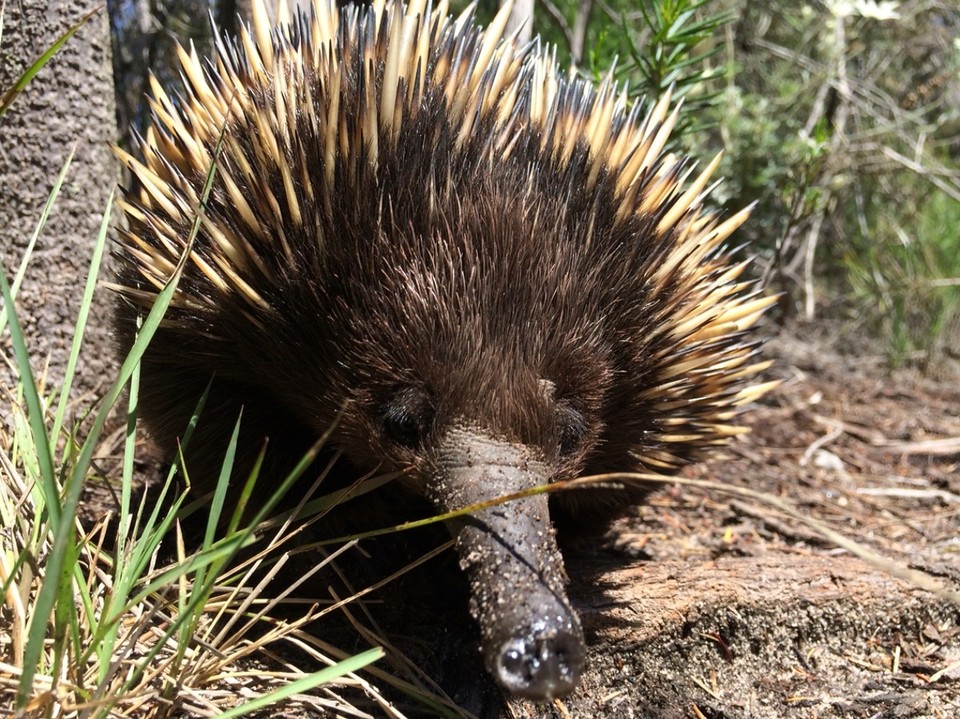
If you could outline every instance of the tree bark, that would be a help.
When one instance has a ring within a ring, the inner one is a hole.
[[[0,120],[0,259],[8,279],[17,270],[62,164],[73,149],[76,154],[57,203],[38,242],[16,303],[18,316],[27,334],[35,373],[42,372],[45,360],[49,359],[49,379],[56,382],[63,376],[90,259],[109,193],[118,178],[117,167],[108,145],[117,138],[107,13],[104,6],[65,45],[39,73]],[[10,88],[30,65],[91,8],[86,0],[35,1],[6,3],[0,71],[0,92]],[[102,289],[92,311],[73,395],[102,390],[114,360],[109,349],[107,293]],[[0,370],[0,383],[8,385],[16,379],[7,361]],[[9,339],[0,340],[3,355],[11,357]]]

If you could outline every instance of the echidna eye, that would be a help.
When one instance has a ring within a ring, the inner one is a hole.
[[[382,409],[381,426],[384,433],[392,442],[407,448],[415,448],[421,446],[432,427],[434,416],[434,410],[427,394],[418,389],[408,388],[395,393]]]
[[[586,419],[582,413],[566,404],[560,404],[557,408],[557,419],[559,452],[562,457],[572,454],[581,447],[586,437],[588,428]]]

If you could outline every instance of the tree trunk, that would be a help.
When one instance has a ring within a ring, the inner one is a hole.
[[[19,318],[27,334],[35,373],[41,372],[48,357],[51,384],[63,376],[90,259],[108,195],[119,175],[108,144],[117,139],[107,14],[105,7],[89,19],[28,85],[0,120],[0,260],[8,278],[14,274],[40,218],[46,199],[67,156],[75,149],[74,159],[57,203],[38,242],[16,304]],[[0,93],[7,90],[36,59],[91,8],[87,0],[35,1],[6,3],[0,65]],[[107,291],[102,290],[92,311],[73,395],[102,390],[114,360],[109,349]],[[8,384],[15,379],[6,361],[0,371],[0,383]],[[0,340],[3,354],[10,357],[9,339]]]

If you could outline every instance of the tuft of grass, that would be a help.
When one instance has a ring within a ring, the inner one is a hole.
[[[271,597],[267,585],[293,553],[288,546],[296,534],[289,519],[267,535],[256,530],[312,458],[308,456],[250,521],[242,521],[242,507],[227,508],[224,499],[237,437],[228,448],[203,542],[195,552],[185,552],[177,521],[187,494],[175,494],[173,466],[157,497],[138,492],[134,469],[139,361],[172,296],[176,279],[160,293],[160,300],[144,321],[138,340],[102,399],[95,407],[73,408],[68,401],[107,236],[110,208],[108,204],[97,239],[64,378],[50,385],[36,375],[15,305],[15,295],[29,264],[29,250],[12,285],[0,271],[3,306],[0,329],[9,331],[13,357],[4,358],[16,369],[17,385],[2,388],[4,424],[0,429],[0,554],[0,706],[11,708],[16,716],[111,717],[157,717],[218,714],[234,717],[284,703],[363,715],[329,690],[338,685],[358,688],[370,701],[398,717],[369,682],[355,673],[385,655],[377,645],[352,657],[317,641],[303,630],[327,609],[315,601],[293,621],[279,619],[278,608],[293,588]],[[104,429],[115,408],[124,414],[118,505],[85,527],[77,518],[85,485],[100,476],[96,460],[105,442]],[[166,564],[161,546],[177,537],[177,562]],[[70,165],[68,158],[46,206],[53,206]],[[294,648],[305,658],[309,671],[284,658]],[[245,486],[248,492],[256,480],[255,470]],[[37,230],[38,235],[48,218],[45,211]],[[245,549],[245,560],[237,561],[239,550]]]

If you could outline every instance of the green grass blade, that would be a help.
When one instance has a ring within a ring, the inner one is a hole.
[[[253,492],[254,487],[257,480],[259,478],[267,447],[264,443],[251,470],[249,477],[242,488],[235,505],[235,509],[229,523],[227,530],[228,535],[234,532],[238,529],[241,520],[246,514],[246,510]]]
[[[27,642],[24,654],[24,663],[16,700],[16,708],[22,711],[30,697],[34,676],[39,666],[46,639],[47,623],[60,598],[59,607],[63,608],[65,603],[72,606],[70,574],[76,569],[76,537],[75,516],[83,483],[83,475],[78,479],[71,477],[63,497],[62,506],[58,508],[58,520],[51,522],[54,532],[53,545],[45,565],[44,576],[30,619]],[[63,642],[66,628],[59,613],[56,624],[55,643]],[[58,651],[54,655],[59,658],[63,653]]]
[[[203,551],[215,545],[217,530],[226,501],[230,478],[235,460],[242,417],[242,412],[236,422],[227,447],[220,474],[209,509],[202,546]],[[207,594],[210,587],[207,586],[207,567],[199,567],[197,571],[194,585],[200,593]],[[211,577],[216,577],[221,567],[214,563],[211,567]],[[191,626],[191,632],[196,628]],[[181,645],[186,646],[185,642]]]
[[[127,554],[125,550],[132,536],[132,532],[137,532],[141,516],[139,512],[131,527],[131,506],[136,446],[136,411],[139,395],[140,366],[136,365],[129,383],[126,419],[127,419],[122,458],[120,507],[119,522],[116,537],[117,546],[115,572],[118,577],[123,575]],[[142,502],[139,509],[143,508]]]
[[[219,719],[231,719],[257,711],[269,708],[281,700],[299,693],[307,692],[317,687],[330,682],[347,674],[355,672],[378,660],[384,656],[384,650],[380,648],[373,648],[298,680],[289,683],[268,694],[262,696],[219,714]]]
[[[17,81],[0,99],[0,117],[2,117],[19,95],[36,75],[75,33],[96,14],[102,10],[104,6],[99,5],[86,13],[79,21],[69,28],[35,61],[28,67]]]
[[[234,465],[239,438],[239,433],[242,420],[242,411],[238,417],[231,435],[221,467],[220,473],[209,508],[203,544],[203,548],[208,548],[214,543],[218,526],[225,506],[230,477]]]
[[[115,191],[110,191],[88,270],[87,278],[73,334],[71,348],[61,388],[57,411],[55,415],[53,428],[50,434],[51,440],[55,445],[59,437],[66,411],[69,394],[77,364],[101,264],[107,237]]]
[[[44,420],[44,411],[30,363],[30,359],[25,337],[14,307],[11,290],[4,272],[0,269],[0,288],[5,306],[8,310],[9,331],[17,368],[20,374],[20,382],[34,444],[38,466],[40,487],[53,524],[59,520],[60,512],[59,494],[54,467],[52,451]]]

